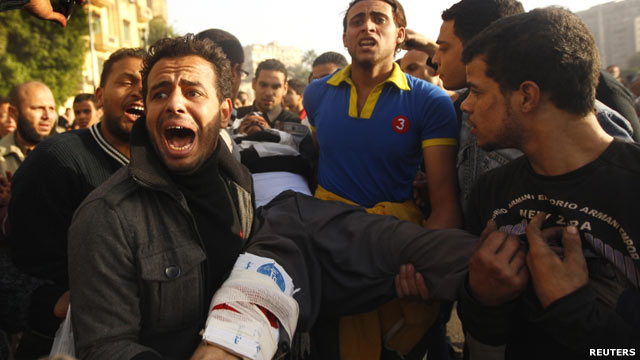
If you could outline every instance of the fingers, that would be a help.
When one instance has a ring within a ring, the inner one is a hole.
[[[480,235],[481,241],[483,241],[488,237],[490,233],[494,232],[497,230],[497,226],[496,222],[492,219],[488,221],[486,226],[485,228]]]
[[[572,263],[586,266],[586,262],[584,257],[582,248],[582,244],[578,230],[575,226],[568,226],[564,228],[562,236],[562,242],[564,249],[565,254],[564,261],[566,263],[572,262]]]
[[[415,277],[417,286],[418,292],[420,296],[423,300],[429,300],[430,298],[429,292],[425,281],[421,273],[417,272]]]
[[[12,181],[13,175],[12,171],[8,170],[6,170],[5,173],[5,175],[8,181],[10,182]]]
[[[67,23],[67,19],[66,18],[63,14],[56,12],[51,12],[51,13],[43,19],[59,23],[62,27],[65,27]]]
[[[529,245],[530,252],[534,254],[541,252],[552,252],[552,251],[544,240],[542,230],[541,232],[541,227],[546,215],[544,212],[540,212],[530,221],[526,228],[526,233]]]
[[[422,299],[425,300],[429,299],[429,292],[422,274],[416,272],[414,266],[410,264],[406,265],[401,265],[400,272],[395,278],[395,283],[396,293],[399,298],[402,298],[412,296],[418,296]]]

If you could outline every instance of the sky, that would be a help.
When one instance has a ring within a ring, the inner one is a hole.
[[[282,45],[295,46],[305,51],[313,49],[318,54],[327,51],[335,51],[347,54],[342,44],[342,18],[350,0],[172,0],[167,0],[169,23],[179,34],[194,33],[211,28],[221,28],[235,35],[243,45],[258,44],[266,44],[275,41]],[[405,11],[409,28],[435,39],[438,34],[441,23],[441,12],[460,0],[401,0]],[[561,4],[575,12],[585,10],[592,6],[607,2],[606,0],[520,0],[526,10],[545,6]]]

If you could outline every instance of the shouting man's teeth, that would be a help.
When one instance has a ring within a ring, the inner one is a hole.
[[[190,129],[184,127],[178,126],[172,126],[165,129],[165,136],[168,146],[173,150],[180,151],[188,149],[193,143],[195,139],[195,133]]]
[[[375,45],[375,41],[371,40],[364,40],[360,42],[360,45],[363,46],[373,46]]]
[[[136,105],[130,107],[125,111],[129,116],[135,120],[136,120],[141,116],[144,114],[144,107]]]

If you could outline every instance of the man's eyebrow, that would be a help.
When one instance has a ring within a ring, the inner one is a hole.
[[[467,83],[467,87],[470,88],[472,88],[477,89],[478,87],[477,85],[472,82],[468,81]]]
[[[181,86],[183,85],[199,87],[203,87],[203,84],[200,82],[196,80],[197,81],[192,81],[184,79],[180,79],[179,83]]]
[[[172,82],[168,81],[162,81],[154,85],[150,88],[150,91],[152,91],[162,87],[171,86],[172,84]]]
[[[436,44],[441,45],[448,43],[446,42],[448,41],[438,39],[437,41],[436,39]]]
[[[364,17],[365,15],[365,13],[363,12],[359,12],[361,13],[358,13],[354,15],[350,18],[348,20],[350,21],[356,18],[357,17]]]
[[[383,17],[387,19],[389,19],[389,16],[385,13],[375,11],[371,11],[370,14],[373,15]]]

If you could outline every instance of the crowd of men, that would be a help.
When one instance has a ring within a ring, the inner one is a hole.
[[[246,75],[242,45],[234,35],[219,28],[156,42],[148,50],[120,48],[105,61],[96,94],[77,94],[66,123],[60,126],[54,96],[46,84],[35,79],[16,85],[7,98],[0,98],[0,298],[0,358],[37,359],[50,354],[53,342],[74,335],[67,353],[82,359],[419,359],[452,359],[445,327],[455,301],[464,329],[466,359],[584,359],[593,356],[640,357],[640,230],[632,215],[640,204],[635,188],[640,178],[640,127],[632,93],[621,83],[615,65],[603,70],[592,33],[576,15],[557,6],[526,11],[517,0],[461,0],[443,12],[437,41],[410,30],[399,0],[352,0],[343,16],[343,42],[351,59],[334,52],[323,53],[313,63],[308,82],[290,78],[286,66],[275,58],[258,63],[252,82],[254,101],[238,89]],[[23,6],[40,18],[61,21],[45,0],[0,1],[0,11]]]

